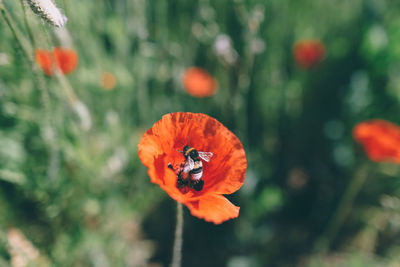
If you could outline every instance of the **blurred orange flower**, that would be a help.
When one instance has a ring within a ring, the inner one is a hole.
[[[353,130],[353,136],[355,140],[361,144],[364,148],[369,158],[373,161],[380,162],[384,161],[389,162],[400,164],[400,127],[390,122],[384,120],[376,119],[371,121],[362,122],[356,125]]]
[[[230,194],[238,190],[244,182],[247,163],[244,149],[239,139],[218,121],[205,114],[178,112],[164,115],[161,120],[155,123],[143,136],[139,144],[139,157],[143,164],[148,167],[148,173],[152,182],[158,184],[172,198],[188,207],[193,215],[212,223],[218,224],[238,216],[240,208],[234,205],[222,195]],[[181,151],[185,151],[183,142],[188,142],[190,146],[199,151],[214,153],[209,162],[203,161],[203,177],[204,185],[202,189],[197,191],[192,188],[185,188],[188,190],[180,190],[177,173],[167,166],[180,166],[187,161]]]
[[[207,97],[213,95],[217,90],[217,81],[206,71],[198,67],[190,67],[184,72],[183,79],[183,85],[186,91],[191,95],[195,97]]]
[[[74,50],[57,47],[51,52],[46,50],[36,49],[35,54],[36,61],[37,63],[47,75],[52,76],[53,74],[53,67],[56,66],[58,70],[64,74],[67,74],[75,70],[78,64],[78,55]]]
[[[299,40],[294,44],[293,49],[293,54],[297,63],[298,63],[300,67],[305,68],[309,68],[318,64],[324,59],[325,55],[325,47],[323,43],[319,40]]]
[[[103,72],[101,76],[101,78],[100,83],[102,87],[106,90],[112,90],[116,85],[117,81],[115,75],[110,72]]]

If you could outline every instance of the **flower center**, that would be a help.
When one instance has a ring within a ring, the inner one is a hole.
[[[191,188],[197,192],[203,190],[204,182],[202,178],[203,174],[203,163],[199,154],[204,152],[198,152],[195,148],[185,145],[182,151],[177,150],[182,153],[185,158],[185,160],[175,167],[169,162],[168,167],[174,171],[177,177],[176,187],[185,195]]]

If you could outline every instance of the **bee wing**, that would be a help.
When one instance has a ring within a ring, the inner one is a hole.
[[[185,164],[183,168],[183,171],[187,173],[187,172],[191,171],[194,167],[195,164],[192,158],[189,155],[187,162],[186,160]]]
[[[207,162],[211,161],[210,160],[213,155],[213,153],[211,152],[198,152],[200,158]]]

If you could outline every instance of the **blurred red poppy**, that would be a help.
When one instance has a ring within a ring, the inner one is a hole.
[[[36,49],[35,54],[36,62],[42,69],[46,74],[50,76],[53,75],[53,66],[57,67],[58,70],[64,74],[67,74],[75,70],[78,64],[78,56],[75,50],[55,47],[52,52],[45,50]]]
[[[184,72],[183,79],[183,85],[186,91],[191,95],[195,97],[207,97],[212,95],[216,93],[217,89],[217,81],[206,71],[200,68],[196,67],[190,67]]]
[[[325,47],[323,43],[319,40],[299,40],[294,44],[293,49],[293,54],[298,65],[303,68],[309,68],[314,66],[320,63],[324,59],[325,55]]]
[[[45,50],[36,49],[35,54],[36,61],[37,63],[47,75],[51,75],[52,73],[52,68],[53,66],[51,53],[49,51]]]
[[[365,151],[368,157],[373,161],[377,162],[381,162],[385,161],[400,164],[400,127],[390,122],[384,120],[376,119],[371,121],[362,122],[356,125],[353,130],[353,136],[356,141],[363,145]]]
[[[178,112],[165,115],[144,134],[139,144],[139,157],[143,164],[148,167],[148,173],[152,182],[157,184],[175,200],[184,204],[190,209],[192,215],[213,223],[218,224],[238,216],[240,208],[234,205],[222,195],[230,194],[238,190],[244,182],[247,163],[244,149],[239,139],[218,121],[204,114]],[[204,186],[199,192],[190,187],[183,191],[179,188],[177,174],[168,167],[169,163],[173,166],[179,166],[186,161],[182,152],[184,146],[183,142],[188,142],[189,146],[194,148],[198,151],[212,152],[213,154],[209,162],[203,161],[203,176]]]

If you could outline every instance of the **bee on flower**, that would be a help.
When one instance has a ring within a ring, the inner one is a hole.
[[[247,165],[246,155],[240,140],[221,123],[205,114],[195,113],[176,112],[165,115],[144,134],[138,146],[139,150],[139,158],[148,169],[148,173],[152,182],[158,184],[172,198],[188,207],[192,215],[213,223],[218,224],[238,216],[240,208],[234,205],[222,195],[230,194],[238,190],[244,182]],[[188,140],[186,144],[182,144],[182,140]]]
[[[194,148],[184,144],[183,151],[179,151],[185,156],[185,162],[182,162],[178,170],[176,171],[170,162],[168,165],[168,167],[173,170],[174,170],[177,175],[177,186],[182,192],[186,193],[189,186],[197,191],[201,191],[203,187],[204,183],[202,178],[203,172],[203,167],[202,160],[209,162],[214,153],[210,152],[204,152],[198,151]]]

